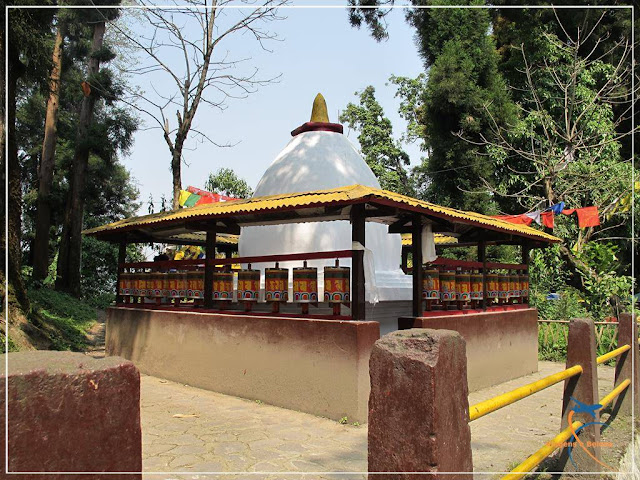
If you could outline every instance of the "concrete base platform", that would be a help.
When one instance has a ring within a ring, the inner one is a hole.
[[[492,311],[454,315],[431,316],[427,317],[400,317],[399,322],[399,329],[414,328],[447,329],[459,332],[466,341],[468,385],[470,392],[492,386],[516,378],[536,372],[538,367],[538,341],[537,310],[533,308],[521,308],[507,311]]]
[[[206,389],[334,419],[348,417],[350,421],[367,422],[369,383],[368,365],[371,348],[380,335],[379,323],[365,322],[188,312],[177,312],[114,307],[107,310],[106,355],[119,355],[132,361],[143,373]]]

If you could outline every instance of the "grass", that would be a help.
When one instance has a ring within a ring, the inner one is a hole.
[[[34,325],[42,330],[51,342],[50,349],[57,350],[85,351],[87,347],[87,332],[95,323],[97,319],[96,309],[82,301],[71,296],[48,288],[35,288],[28,291],[29,299],[31,303],[31,311],[28,318]]]
[[[538,322],[538,356],[539,360],[557,361],[565,361],[567,352],[567,344],[568,324],[548,323]],[[616,326],[596,325],[596,356],[600,356],[618,347],[616,341],[617,330]],[[616,360],[610,360],[606,365],[614,365]]]

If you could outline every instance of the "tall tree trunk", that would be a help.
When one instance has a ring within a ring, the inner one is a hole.
[[[16,118],[16,100],[17,80],[24,72],[24,66],[20,61],[16,50],[10,46],[8,66],[8,84],[7,127],[8,173],[7,183],[8,191],[8,228],[7,237],[8,261],[8,279],[13,288],[14,294],[17,300],[24,309],[28,309],[29,304],[21,273],[21,240],[22,190],[21,166],[18,156],[15,122]]]
[[[5,199],[6,189],[5,164],[6,160],[5,151],[6,147],[5,116],[5,102],[1,100],[0,105],[0,198]],[[0,312],[4,313],[4,299],[6,294],[5,287],[6,266],[3,260],[0,267],[0,288],[2,305],[0,305]],[[5,228],[2,228],[0,235],[0,257],[5,260],[5,251],[6,239]],[[5,81],[5,62],[0,62],[0,91],[4,94],[6,86]],[[0,30],[0,58],[5,58],[5,37],[6,33],[4,29]],[[5,24],[4,11],[0,15],[0,21]]]
[[[58,276],[56,280],[56,289],[64,291],[76,296],[80,296],[81,258],[83,216],[84,210],[84,191],[89,155],[89,147],[88,136],[97,95],[89,91],[85,93],[80,112],[74,157],[70,177],[70,185],[65,214],[57,268]],[[92,46],[88,66],[88,81],[99,72],[100,62],[95,54],[102,48],[106,26],[104,22],[94,24]]]
[[[172,208],[175,210],[179,208],[179,199],[181,188],[181,151],[174,149],[172,153],[172,157],[171,166],[173,181],[173,195]]]
[[[49,261],[49,243],[51,216],[50,196],[55,162],[55,151],[57,140],[57,130],[60,90],[60,80],[62,64],[63,33],[61,25],[57,31],[53,53],[53,64],[49,81],[49,96],[47,106],[44,137],[41,160],[38,175],[39,182],[37,202],[37,214],[35,228],[35,239],[33,249],[33,269],[32,278],[37,281],[44,280],[47,276]]]

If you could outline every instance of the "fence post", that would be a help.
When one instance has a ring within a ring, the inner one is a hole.
[[[473,468],[470,439],[466,351],[465,340],[456,332],[446,330],[408,329],[387,334],[375,343],[370,358],[371,393],[369,399],[368,434],[368,472],[430,472],[429,479],[471,479]],[[378,474],[369,478],[376,480],[406,478],[393,474]],[[438,472],[471,472],[445,475]]]
[[[578,405],[573,399],[587,405],[593,405],[598,403],[598,381],[597,372],[595,326],[592,319],[572,319],[569,324],[567,347],[567,354],[566,369],[580,364],[583,369],[581,374],[565,380],[563,397],[561,431],[569,425],[569,416],[572,411],[572,422],[577,420],[586,424],[592,422],[600,422],[600,411],[595,411],[592,416],[590,412],[576,412]],[[579,440],[589,452],[599,461],[601,458],[599,445],[600,441],[600,425],[589,425],[580,431]],[[602,466],[582,450],[581,445],[575,445],[572,450],[573,466],[579,471],[596,472],[602,470]],[[568,450],[564,449],[561,457],[561,463],[566,464],[568,457]],[[570,440],[577,443],[575,439]]]
[[[640,356],[638,352],[638,327],[636,318],[628,313],[621,313],[619,319],[617,343],[619,347],[629,344],[632,348],[625,352],[617,358],[615,372],[615,386],[627,379],[631,379],[631,385],[620,395],[615,407],[618,414],[631,415],[634,410],[637,416],[640,412]]]

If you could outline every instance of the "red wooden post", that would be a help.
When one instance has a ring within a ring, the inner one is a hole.
[[[121,241],[119,245],[118,262],[117,270],[116,289],[116,305],[124,302],[123,297],[120,293],[120,289],[121,275],[124,269],[122,266],[126,260],[126,245],[127,247],[126,241]]]
[[[365,290],[364,267],[364,251],[355,249],[352,253],[352,294],[351,315],[353,320],[365,320]],[[351,212],[352,236],[352,242],[359,242],[364,248],[365,244],[365,204],[352,205]]]
[[[423,261],[422,250],[422,217],[418,214],[414,214],[412,220],[412,276],[413,286],[412,305],[412,313],[414,317],[418,317],[422,316],[422,286],[423,276],[422,265]]]
[[[204,308],[213,308],[213,270],[215,263],[215,254],[216,234],[215,225],[213,228],[209,228],[206,232],[205,249],[205,255],[206,259],[204,277]]]

